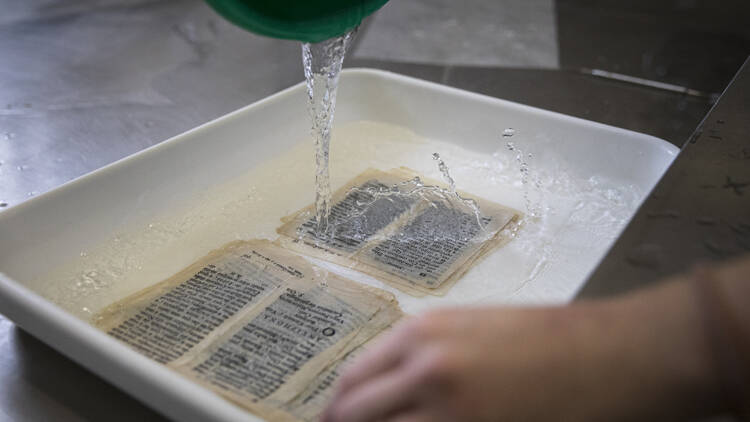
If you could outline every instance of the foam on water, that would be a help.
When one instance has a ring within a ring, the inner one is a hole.
[[[431,157],[436,152],[449,159],[450,173],[458,190],[527,212],[520,229],[512,241],[477,264],[443,297],[412,298],[354,270],[319,261],[322,270],[346,275],[355,280],[394,292],[405,311],[415,313],[432,307],[462,304],[560,302],[569,300],[635,211],[644,193],[622,181],[596,177],[576,177],[566,170],[565,163],[550,154],[545,155],[546,162],[537,162],[540,152],[530,150],[521,132],[514,134],[515,150],[508,150],[502,128],[497,130],[496,151],[490,154],[465,149],[457,144],[422,138],[405,128],[372,122],[355,122],[341,125],[334,130],[331,141],[337,146],[330,154],[332,187],[337,188],[370,167],[386,170],[401,166],[412,168],[426,178],[439,179],[444,175]],[[294,148],[211,190],[198,193],[188,202],[171,206],[169,215],[154,216],[151,220],[119,228],[105,241],[80,253],[75,259],[30,283],[30,287],[85,320],[110,303],[167,278],[211,251],[232,240],[258,238],[275,239],[280,217],[288,215],[313,203],[315,195],[310,175],[314,173],[313,146],[309,139],[301,139]],[[528,170],[525,180],[518,160],[519,148]],[[532,217],[526,207],[529,202],[540,212]]]

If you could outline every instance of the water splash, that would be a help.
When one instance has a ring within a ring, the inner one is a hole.
[[[90,270],[81,273],[78,281],[75,286],[81,293],[85,293],[88,291],[101,289],[107,286],[106,283],[101,280],[99,273],[95,270]]]
[[[455,200],[467,207],[474,213],[478,224],[481,229],[484,229],[481,212],[476,201],[472,199],[463,197],[456,191],[454,179],[450,175],[448,167],[440,157],[439,153],[436,152],[432,154],[433,160],[437,161],[439,170],[443,178],[449,187],[450,193]],[[434,190],[435,188],[439,191],[444,191],[444,189],[438,187],[429,187]]]
[[[345,34],[317,43],[302,43],[302,58],[307,87],[308,103],[308,109],[311,119],[311,132],[314,140],[316,169],[315,177],[316,195],[315,205],[316,211],[316,232],[323,237],[328,231],[328,220],[331,204],[331,197],[329,171],[329,152],[332,124],[334,116],[338,83],[341,69],[346,51],[356,33],[356,28]]]
[[[433,160],[437,161],[439,170],[444,179],[448,184],[451,191],[455,193],[455,183],[454,179],[450,176],[448,167],[440,157],[439,153],[435,152],[432,156]]]
[[[521,181],[523,192],[523,196],[527,217],[533,219],[541,217],[541,199],[535,200],[531,200],[531,193],[532,189],[540,193],[542,189],[542,183],[538,176],[534,175],[530,169],[530,162],[533,158],[532,153],[526,153],[512,142],[507,142],[506,146],[509,151],[516,153],[515,159],[518,165],[521,176]],[[507,137],[504,132],[503,137]]]
[[[357,243],[376,239],[383,240],[388,239],[391,234],[382,232],[374,233],[370,226],[384,226],[395,217],[394,213],[398,214],[421,205],[442,210],[440,215],[451,215],[458,218],[474,218],[476,228],[475,241],[479,242],[487,239],[490,234],[485,230],[489,220],[484,218],[477,201],[462,196],[456,191],[454,179],[450,175],[448,167],[438,153],[433,153],[432,158],[437,161],[438,167],[448,187],[426,184],[419,176],[391,185],[376,183],[368,183],[350,188],[345,197],[354,198],[354,205],[345,216],[338,216],[329,229],[332,237],[341,236],[344,232],[346,238]],[[462,232],[442,226],[433,220],[434,230],[430,233],[419,233],[425,238],[415,239],[411,238],[397,239],[404,242],[417,240],[435,242],[450,240],[469,240],[454,238]],[[446,220],[446,224],[452,223]],[[387,201],[387,205],[382,201]]]

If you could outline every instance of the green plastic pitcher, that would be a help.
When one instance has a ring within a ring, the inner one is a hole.
[[[366,17],[384,5],[389,0],[206,0],[221,15],[238,26],[255,33],[277,38],[298,40],[304,42],[316,43],[343,34],[357,26]]]

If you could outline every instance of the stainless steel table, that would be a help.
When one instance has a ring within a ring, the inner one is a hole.
[[[104,1],[0,0],[0,211],[76,177],[303,80],[297,43],[256,37],[229,26],[198,0],[110,0]],[[390,4],[363,27],[346,65],[382,68],[659,136],[682,146],[750,51],[750,9],[744,0],[726,0],[719,9],[712,2],[692,1],[684,2],[632,1],[625,8],[618,1],[554,0],[469,0],[460,3],[442,0],[402,0]],[[38,341],[0,316],[0,421],[159,420],[163,418]],[[744,179],[711,181],[719,191],[725,183],[745,195]],[[701,141],[715,135],[715,122],[705,127]],[[610,292],[606,281],[590,288]],[[727,108],[746,107],[734,99]],[[625,82],[621,75],[637,77]]]
[[[750,58],[719,100],[696,130],[662,179],[579,294],[580,299],[612,295],[651,284],[668,276],[690,270],[693,266],[750,254]]]

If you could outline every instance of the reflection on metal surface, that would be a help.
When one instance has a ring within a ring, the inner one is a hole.
[[[67,181],[299,82],[303,78],[296,43],[253,36],[226,23],[200,1],[90,1],[64,2],[63,1],[4,2],[0,22],[0,93],[0,197],[10,208],[27,199],[29,192],[44,192]]]
[[[646,87],[669,91],[692,96],[706,98],[717,98],[719,94],[713,94],[705,93],[701,91],[673,84],[632,76],[622,74],[598,69],[590,69],[582,68],[580,71],[585,74],[589,74],[593,76],[639,85]]]
[[[580,297],[586,298],[616,294],[656,282],[667,276],[686,271],[699,262],[722,260],[750,252],[750,121],[747,117],[746,106],[750,100],[750,58],[743,68],[684,148],[580,293]]]
[[[390,2],[372,17],[366,28],[365,37],[354,51],[354,56],[358,58],[370,58],[416,63],[429,63],[433,64],[540,68],[553,69],[558,68],[557,24],[555,14],[555,2],[551,0],[507,0],[503,1],[467,0],[458,3],[454,0],[403,0]]]

